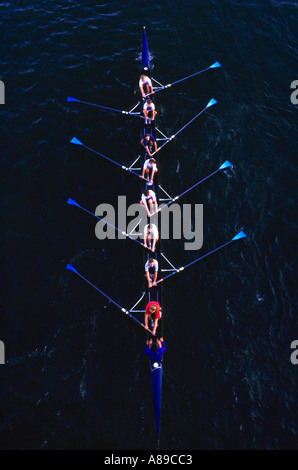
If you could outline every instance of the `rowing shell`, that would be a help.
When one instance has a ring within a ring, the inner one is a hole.
[[[151,257],[155,257],[161,269],[160,259],[163,257],[172,269],[164,269],[160,271],[167,271],[171,273],[158,280],[157,286],[149,289],[146,287],[140,300],[130,309],[123,307],[109,296],[71,265],[67,264],[66,268],[74,273],[112,303],[118,309],[132,320],[140,327],[145,328],[144,324],[131,313],[139,312],[133,308],[145,297],[147,302],[157,301],[161,304],[161,285],[166,280],[182,272],[189,267],[238,240],[246,238],[246,234],[241,230],[238,234],[228,241],[180,268],[175,267],[160,250],[160,240],[157,244],[155,254],[144,249],[142,243],[122,230],[105,221],[109,225],[128,239],[137,243],[142,247],[145,263]],[[154,176],[154,185],[148,185],[134,167],[135,163],[142,157],[146,160],[146,153],[142,147],[142,154],[129,167],[93,149],[81,142],[78,138],[74,137],[70,142],[93,153],[116,166],[127,173],[142,180],[141,190],[151,189],[155,192],[158,204],[163,201],[167,201],[158,212],[173,203],[205,181],[217,174],[224,172],[233,165],[227,160],[212,173],[204,177],[177,196],[171,197],[158,183],[159,172]],[[143,103],[138,102],[128,111],[113,108],[80,100],[67,96],[67,102],[87,104],[105,111],[113,112],[140,119],[141,125],[140,137],[143,138],[145,133],[151,133],[155,138],[155,131],[162,135],[158,139],[165,141],[158,147],[158,156],[160,150],[169,143],[207,110],[218,102],[212,98],[203,109],[172,136],[168,137],[155,126],[153,121],[145,122],[143,111]],[[159,444],[162,388],[162,361],[149,361],[150,367],[156,430]],[[168,84],[155,87],[153,98],[159,92],[209,70],[220,68],[220,62],[215,62],[211,66]],[[147,75],[153,80],[151,76],[149,56],[145,29],[144,27],[143,37],[141,73]],[[77,203],[72,198],[68,198],[67,204],[76,207],[99,220],[103,220],[95,214]],[[157,335],[162,337],[163,317],[159,321]],[[154,213],[146,223],[154,223],[154,218],[159,215]],[[159,199],[159,189],[166,195],[167,199]],[[140,112],[135,110],[141,105]],[[154,79],[154,83],[159,83]]]

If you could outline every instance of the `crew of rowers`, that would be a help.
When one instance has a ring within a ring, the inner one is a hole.
[[[147,187],[153,186],[154,178],[158,170],[156,160],[154,156],[158,151],[156,139],[152,134],[146,133],[141,141],[141,144],[145,150],[147,158],[142,169],[142,178],[147,181]],[[139,86],[143,102],[143,111],[145,124],[149,124],[154,121],[157,114],[151,95],[154,93],[151,79],[147,75],[142,74],[139,82]],[[146,329],[151,331],[155,337],[159,319],[162,317],[161,305],[156,301],[152,301],[147,304],[145,311],[144,324]],[[159,240],[159,235],[157,227],[153,222],[145,226],[143,234],[143,247],[154,253],[156,249],[156,244]],[[147,341],[144,353],[149,355],[150,360],[160,360],[165,350],[165,346],[162,338],[155,338]],[[155,192],[151,189],[146,189],[142,195],[140,204],[144,206],[146,210],[149,220],[152,215],[158,212],[157,198]],[[157,280],[159,265],[158,261],[151,256],[145,264],[145,274],[149,290],[157,285]]]

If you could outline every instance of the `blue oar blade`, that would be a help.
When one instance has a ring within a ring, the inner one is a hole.
[[[219,170],[221,170],[231,167],[232,165],[227,159],[219,168]]]
[[[73,269],[73,266],[69,264],[67,264],[66,269],[67,269],[74,272],[74,273],[78,274],[78,273],[75,269],[74,267]]]
[[[206,107],[207,108],[211,106],[216,104],[218,102],[216,100],[212,98],[209,102]]]
[[[216,62],[209,67],[210,68],[216,68],[221,67],[221,64],[218,62]]]
[[[67,102],[79,102],[79,100],[75,99],[76,98],[70,97],[68,95],[67,100]]]
[[[81,145],[82,146],[83,145],[81,141],[79,141],[75,136],[70,142],[76,145]]]
[[[242,231],[241,231],[231,240],[233,241],[247,237],[247,235]]]
[[[72,205],[79,207],[80,207],[75,201],[70,198],[68,198],[67,204]]]

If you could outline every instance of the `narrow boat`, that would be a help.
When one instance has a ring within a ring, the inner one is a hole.
[[[150,365],[154,409],[157,439],[159,443],[160,429],[161,399],[162,385],[162,360],[158,361],[149,361]],[[141,98],[140,109],[140,114],[142,117],[140,120],[140,136],[142,140],[146,134],[151,134],[156,140],[155,121],[153,120],[146,121],[143,112],[143,101]],[[141,74],[145,75],[152,79],[150,67],[149,53],[146,36],[146,31],[144,26],[143,36],[142,53],[142,61]],[[162,308],[161,297],[161,284],[158,285],[151,288],[145,285],[146,299],[147,303],[154,301],[158,302]],[[147,189],[155,191],[158,207],[159,205],[159,193],[158,178],[159,172],[157,172],[154,177],[153,185],[145,182],[142,183],[142,192]],[[144,262],[146,263],[150,258],[154,258],[158,263],[160,268],[161,263],[160,254],[160,247],[161,239],[156,245],[156,248],[154,254],[149,252],[149,250],[144,250]],[[159,321],[157,334],[158,338],[163,336],[163,314],[162,317]],[[149,158],[144,148],[141,145],[141,152],[143,163]],[[147,224],[156,223],[158,219],[158,213],[153,220],[147,218]],[[149,341],[149,336],[147,338]]]

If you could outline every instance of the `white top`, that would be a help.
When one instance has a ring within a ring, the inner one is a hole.
[[[153,267],[155,272],[157,272],[159,268],[159,265],[157,260],[154,260],[154,265]],[[149,264],[149,260],[148,260],[145,265],[145,272],[148,272],[150,267]]]
[[[140,78],[139,83],[139,87],[141,87],[146,84],[148,84],[151,88],[152,86],[152,82],[150,78],[146,76],[145,75],[145,79],[143,82],[142,78]]]
[[[144,164],[143,169],[146,170],[147,168],[152,169],[155,171],[156,171],[156,163],[150,163],[150,159],[147,159]]]
[[[145,204],[147,200],[151,198],[156,202],[156,196],[154,191],[150,190],[149,191],[149,195],[147,196],[144,195],[146,194],[142,194],[142,202]]]

